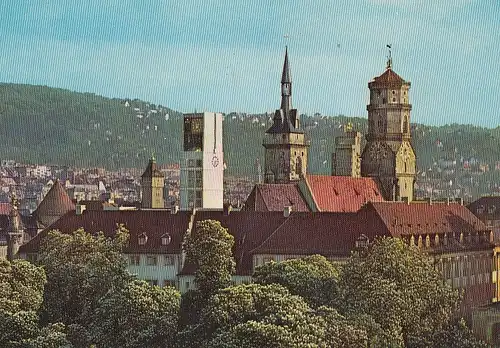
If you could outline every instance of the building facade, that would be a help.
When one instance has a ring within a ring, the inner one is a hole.
[[[184,210],[196,208],[203,208],[222,209],[223,205],[223,173],[224,169],[223,154],[222,131],[222,113],[204,112],[203,113],[187,114],[184,115],[184,136],[183,151],[181,159],[180,178],[180,208]]]
[[[343,135],[335,138],[335,152],[332,156],[332,176],[350,176],[356,178],[361,177],[361,133],[350,129],[346,129]]]

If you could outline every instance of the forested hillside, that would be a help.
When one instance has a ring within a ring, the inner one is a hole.
[[[153,152],[160,163],[178,162],[180,157],[182,130],[182,114],[163,106],[135,99],[111,99],[88,93],[79,93],[41,86],[10,84],[0,84],[0,137],[0,158],[16,160],[25,163],[41,163],[91,167],[96,166],[112,169],[122,167],[143,167]],[[455,124],[438,127],[412,124],[413,144],[417,153],[417,168],[422,173],[430,169],[439,170],[449,167],[458,168],[468,167],[473,171],[490,171],[490,182],[495,181],[497,163],[500,159],[500,128],[491,129]],[[224,148],[228,174],[257,176],[256,159],[263,159],[262,139],[265,131],[270,125],[272,114],[253,115],[238,113],[225,114],[224,129]],[[311,140],[309,171],[316,173],[330,173],[331,155],[334,149],[334,138],[342,132],[343,125],[350,121],[356,130],[365,133],[367,129],[366,117],[350,118],[343,116],[332,117],[317,114],[301,116],[302,124]]]

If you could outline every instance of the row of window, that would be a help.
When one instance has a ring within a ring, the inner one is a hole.
[[[462,277],[480,274],[490,273],[492,270],[492,259],[488,255],[484,256],[474,257],[461,256],[454,259],[454,261],[448,259],[440,260],[436,265],[437,270],[441,272],[446,279]]]
[[[145,261],[145,265],[150,266],[156,266],[160,265],[159,259],[161,258],[157,255],[147,255],[144,261]],[[133,266],[137,266],[141,265],[141,255],[129,255],[129,265]],[[170,266],[174,265],[174,256],[172,255],[163,255],[163,266]]]
[[[171,280],[164,280],[162,286],[163,287],[172,286],[170,287],[175,287],[176,285],[175,281]],[[158,281],[157,279],[145,279],[145,281],[149,284],[153,286],[159,286]]]
[[[170,244],[170,243],[172,239],[171,235],[168,233],[166,233],[161,236],[161,244],[165,246],[166,245]],[[141,245],[146,245],[148,238],[147,234],[145,233],[141,233],[138,237],[138,244]]]

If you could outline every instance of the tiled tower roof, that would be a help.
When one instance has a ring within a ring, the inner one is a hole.
[[[44,227],[48,227],[60,217],[71,210],[75,210],[75,205],[70,198],[64,188],[58,180],[56,180],[52,187],[34,212],[33,214],[38,222],[40,222]]]

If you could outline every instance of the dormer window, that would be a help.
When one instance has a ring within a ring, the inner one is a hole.
[[[144,233],[143,233],[138,236],[138,244],[141,245],[145,245],[147,242],[147,238],[148,238],[146,234]]]
[[[162,245],[169,245],[171,241],[171,235],[168,233],[164,233],[166,234],[162,235],[161,240]]]
[[[484,213],[484,205],[479,205],[481,206],[477,207],[477,214],[480,214]]]
[[[358,248],[364,248],[368,247],[369,243],[369,239],[365,234],[361,234],[357,239],[355,243],[355,247]]]

